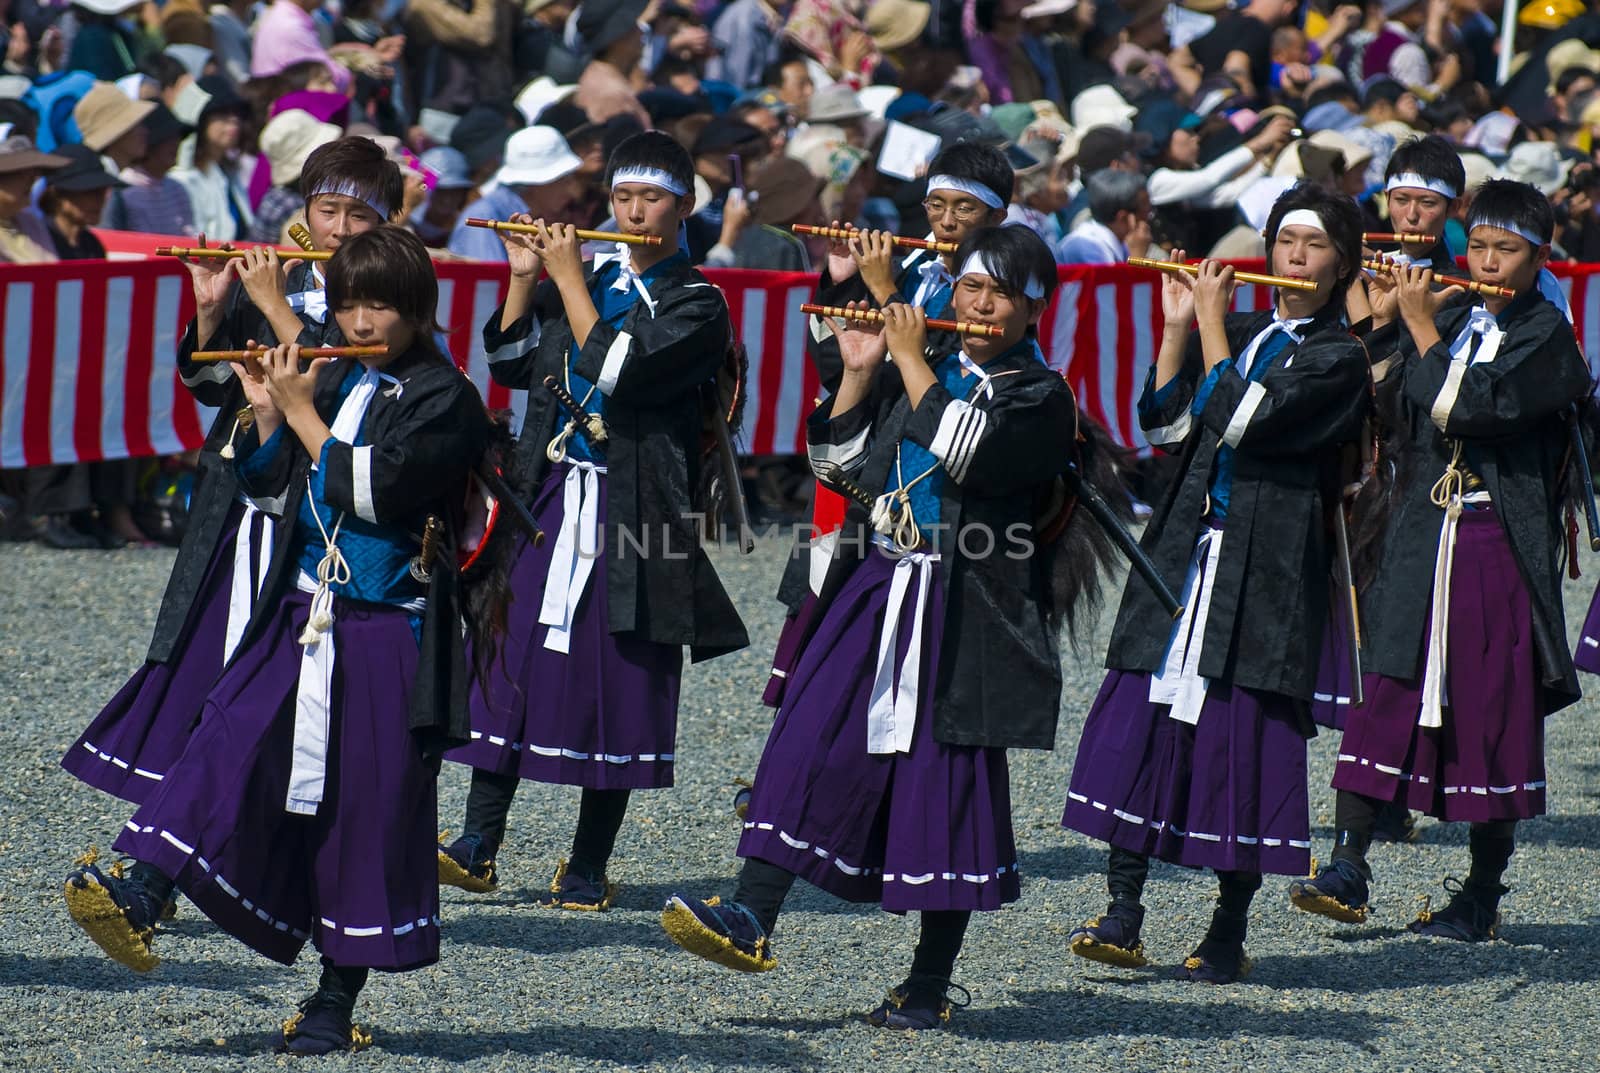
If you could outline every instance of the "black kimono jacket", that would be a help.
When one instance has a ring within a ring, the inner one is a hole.
[[[886,363],[868,400],[835,419],[831,397],[808,419],[808,448],[814,468],[836,463],[861,487],[875,493],[884,489],[902,437],[929,449],[946,469],[940,499],[939,567],[945,591],[944,622],[930,625],[941,637],[934,692],[934,739],[949,745],[1047,749],[1053,747],[1062,685],[1058,630],[1051,622],[1046,558],[1031,540],[1040,491],[1071,462],[1075,445],[1076,403],[1065,381],[1024,349],[997,358],[985,367],[995,391],[992,400],[979,391],[967,406],[936,382],[913,410],[895,366]],[[822,591],[814,625],[871,548],[867,510],[852,501]],[[981,529],[992,535],[992,551],[971,558],[989,545]],[[969,527],[978,527],[965,541],[956,536]]]
[[[269,347],[279,342],[270,325],[248,297],[242,285],[236,282],[231,289],[219,329],[203,346],[196,340],[197,321],[192,319],[178,345],[178,375],[199,404],[219,409],[199,456],[196,479],[191,496],[188,521],[158,615],[146,661],[166,662],[174,657],[177,644],[189,619],[208,565],[215,554],[229,509],[239,491],[231,466],[217,454],[232,432],[237,411],[245,406],[244,393],[228,363],[193,363],[188,356],[201,349],[242,349],[251,338]],[[330,313],[323,325],[302,314],[306,326],[297,341],[303,346],[340,345],[344,342]],[[302,264],[290,271],[286,290],[291,294],[311,287],[310,266]]]
[[[701,545],[692,497],[700,481],[702,412],[701,391],[723,365],[732,338],[725,296],[694,268],[682,263],[663,267],[648,284],[656,309],[640,299],[626,314],[620,331],[600,321],[592,328],[574,371],[597,385],[604,395],[607,524],[602,543],[608,560],[606,603],[613,633],[631,632],[650,642],[689,646],[694,662],[735,651],[749,644],[744,625]],[[574,339],[556,288],[547,283],[537,290],[533,310],[502,332],[498,308],[483,327],[492,378],[509,387],[528,390],[528,404],[509,479],[529,502],[551,468],[544,451],[568,416],[542,385],[547,374],[560,378],[569,361]]]
[[[1328,610],[1331,554],[1325,528],[1325,506],[1336,492],[1339,447],[1357,438],[1369,406],[1369,368],[1362,346],[1345,330],[1341,302],[1331,302],[1300,332],[1305,340],[1284,350],[1256,384],[1248,385],[1234,367],[1221,374],[1200,415],[1191,416],[1191,407],[1204,373],[1199,332],[1194,333],[1173,391],[1154,410],[1145,405],[1153,395],[1154,370],[1146,383],[1140,421],[1154,444],[1181,457],[1184,469],[1155,511],[1141,544],[1173,591],[1181,591],[1207,508],[1212,467],[1225,437],[1233,449],[1233,472],[1224,533],[1198,670],[1208,680],[1311,700]],[[1106,659],[1108,668],[1153,673],[1161,668],[1174,624],[1141,580],[1128,578]],[[1224,326],[1235,359],[1272,318],[1271,311],[1228,314]]]
[[[1562,414],[1590,391],[1589,371],[1565,315],[1536,292],[1518,297],[1499,317],[1506,333],[1492,361],[1472,365],[1453,378],[1449,349],[1476,305],[1452,305],[1436,319],[1441,342],[1419,356],[1407,334],[1389,380],[1397,381],[1400,430],[1408,439],[1400,469],[1406,475],[1384,535],[1378,574],[1365,598],[1368,670],[1406,680],[1418,679],[1425,666],[1423,646],[1443,511],[1431,503],[1430,490],[1449,462],[1456,439],[1464,444],[1463,463],[1484,482],[1532,600],[1534,644],[1547,713],[1578,700],[1580,692],[1566,637],[1557,554],[1561,539],[1556,487],[1568,433]]]
[[[374,394],[362,425],[367,447],[335,444],[328,452],[324,491],[326,505],[372,522],[401,529],[419,539],[430,513],[445,521],[446,535],[431,572],[416,677],[410,688],[409,726],[430,758],[470,740],[467,673],[454,553],[462,523],[468,478],[489,443],[490,423],[478,389],[449,362],[416,348],[384,365],[382,372],[404,382],[398,396],[385,390]],[[275,467],[241,486],[249,496],[283,500],[284,539],[278,539],[257,606],[239,646],[240,650],[256,642],[284,597],[295,588],[301,546],[287,535],[307,490],[307,475],[313,460],[287,429],[295,450],[282,452]],[[319,414],[331,425],[339,408],[338,390],[350,367],[348,359],[332,362],[319,373],[314,395]],[[244,439],[245,448],[260,445],[255,428]],[[365,496],[357,497],[358,471]],[[370,515],[360,504],[370,502]]]

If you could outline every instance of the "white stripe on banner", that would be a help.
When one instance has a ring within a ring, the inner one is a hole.
[[[805,448],[802,420],[812,408],[804,397],[806,356],[805,341],[808,316],[799,313],[799,306],[810,299],[810,287],[792,287],[786,293],[782,305],[785,318],[783,335],[782,376],[776,408],[772,415],[774,432],[771,449],[776,453],[790,453]]]
[[[184,449],[173,422],[173,409],[178,382],[176,372],[177,331],[181,291],[184,281],[174,276],[165,276],[157,279],[156,308],[152,340],[153,354],[151,380],[148,386],[150,401],[150,432],[152,444],[158,454],[177,453]],[[107,332],[116,329],[108,322]]]
[[[1115,443],[1129,443],[1122,429],[1123,419],[1117,400],[1117,366],[1119,362],[1122,342],[1118,313],[1118,285],[1109,283],[1097,285],[1095,293],[1098,359],[1100,363],[1099,378],[1099,399],[1100,415]]]
[[[1151,284],[1140,283],[1133,286],[1131,299],[1133,354],[1122,356],[1119,361],[1123,368],[1132,365],[1131,391],[1125,402],[1125,409],[1119,412],[1125,417],[1129,438],[1127,442],[1143,450],[1149,444],[1140,425],[1137,410],[1138,399],[1142,391],[1146,376],[1155,356],[1153,295],[1156,288]],[[1119,379],[1119,387],[1126,381]]]
[[[81,341],[80,337],[84,287],[83,280],[62,280],[56,287],[56,315],[54,319],[54,343],[50,422],[50,459],[54,464],[73,463],[77,458],[74,430],[77,413],[76,384],[80,360]]]
[[[3,355],[4,393],[0,406],[0,468],[20,468],[28,465],[23,448],[23,429],[27,390],[27,369],[29,360],[31,303],[33,298],[33,283],[18,281],[5,285],[4,351]],[[43,461],[35,458],[35,465]]]
[[[1073,345],[1078,323],[1078,308],[1083,287],[1082,282],[1074,281],[1060,286],[1055,306],[1054,322],[1045,355],[1048,365],[1062,375],[1067,375],[1073,354]]]
[[[761,379],[763,324],[767,307],[767,293],[758,287],[751,287],[745,291],[742,318],[740,322],[742,339],[746,348],[749,362],[747,381],[746,421],[734,444],[738,453],[749,454],[751,449],[752,435],[762,416]]]
[[[131,316],[133,281],[127,277],[113,277],[107,280],[104,325],[100,442],[106,459],[124,458],[128,454],[124,423],[127,392],[127,364],[129,340],[126,328]],[[197,407],[204,414],[210,410]]]

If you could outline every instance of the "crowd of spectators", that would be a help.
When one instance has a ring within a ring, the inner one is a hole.
[[[608,216],[602,179],[608,149],[642,127],[660,128],[683,142],[696,162],[696,210],[687,227],[692,260],[712,266],[807,270],[821,263],[825,242],[792,235],[790,223],[838,221],[919,234],[926,230],[919,178],[936,149],[967,140],[1004,147],[1017,173],[1008,222],[1037,229],[1064,263],[1108,263],[1173,248],[1234,258],[1261,255],[1260,231],[1275,196],[1294,181],[1320,182],[1358,197],[1376,225],[1386,217],[1380,181],[1389,155],[1403,139],[1435,131],[1459,146],[1472,183],[1494,174],[1534,182],[1558,208],[1557,256],[1600,260],[1595,133],[1600,130],[1600,19],[1579,0],[1542,0],[1506,10],[1495,0],[1181,0],[272,0],[71,0],[0,0],[10,31],[0,79],[0,260],[22,263],[104,255],[90,227],[281,243],[302,209],[299,170],[311,150],[348,132],[374,137],[408,174],[404,221],[443,256],[503,259],[500,241],[463,219],[526,213],[597,227]],[[26,489],[28,531],[49,540],[142,540],[113,481],[78,478],[71,490]],[[68,524],[88,511],[99,528]]]

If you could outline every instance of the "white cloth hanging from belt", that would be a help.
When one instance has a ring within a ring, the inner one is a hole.
[[[916,267],[920,280],[912,298],[912,305],[917,308],[924,308],[931,297],[944,285],[953,285],[954,281],[941,256],[930,254],[930,260]]]
[[[349,582],[349,569],[336,542],[343,517],[340,513],[331,534],[324,530],[325,553],[315,579],[301,571],[298,578],[299,589],[313,593],[307,623],[299,638],[302,650],[297,686],[291,768],[285,807],[290,814],[315,815],[324,793],[335,647],[332,585]],[[381,380],[401,382],[366,368],[342,403],[329,432],[334,439],[353,444]],[[311,508],[320,528],[322,520],[313,500]],[[312,496],[312,484],[308,475],[306,494]]]
[[[922,671],[922,641],[931,583],[939,562],[938,554],[921,552],[905,555],[896,561],[891,582],[888,602],[879,636],[874,678],[870,693],[867,722],[867,749],[870,754],[908,753],[911,746],[918,713]],[[915,585],[912,619],[912,633],[904,660],[898,664],[899,682],[895,682],[896,660],[900,623],[907,598]]]
[[[236,532],[233,551],[233,568],[230,582],[229,605],[225,631],[224,666],[230,661],[243,637],[266,577],[273,553],[275,530],[273,518],[251,503],[246,502]]]
[[[1236,370],[1241,378],[1247,379],[1257,354],[1270,337],[1279,332],[1288,335],[1292,343],[1298,345],[1305,339],[1298,329],[1312,322],[1312,317],[1289,319],[1285,319],[1275,312],[1270,322],[1253,337],[1235,363]]]
[[[563,483],[563,516],[546,579],[538,622],[548,627],[543,645],[547,649],[565,654],[569,651],[570,637],[578,607],[593,571],[595,560],[601,552],[598,529],[599,477],[606,469],[585,461],[571,461]]]
[[[610,289],[620,293],[635,290],[653,318],[657,305],[639,274],[632,266],[630,248],[625,244],[617,242],[615,252],[597,255],[593,262],[592,269],[597,273],[608,263],[615,261],[620,265],[619,275],[610,285]]]
[[[1170,705],[1170,717],[1194,726],[1198,721],[1209,684],[1198,672],[1223,537],[1223,531],[1208,528],[1201,533],[1189,566],[1182,597],[1184,609],[1171,634],[1163,666],[1150,680],[1148,698],[1153,703]]]

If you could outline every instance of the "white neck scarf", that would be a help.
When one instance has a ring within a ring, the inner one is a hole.
[[[1287,335],[1295,345],[1304,341],[1304,336],[1298,329],[1313,322],[1313,317],[1290,319],[1283,318],[1280,313],[1274,312],[1272,321],[1253,338],[1236,362],[1236,367],[1241,377],[1248,378],[1256,356],[1262,347],[1271,336],[1280,331]]]

